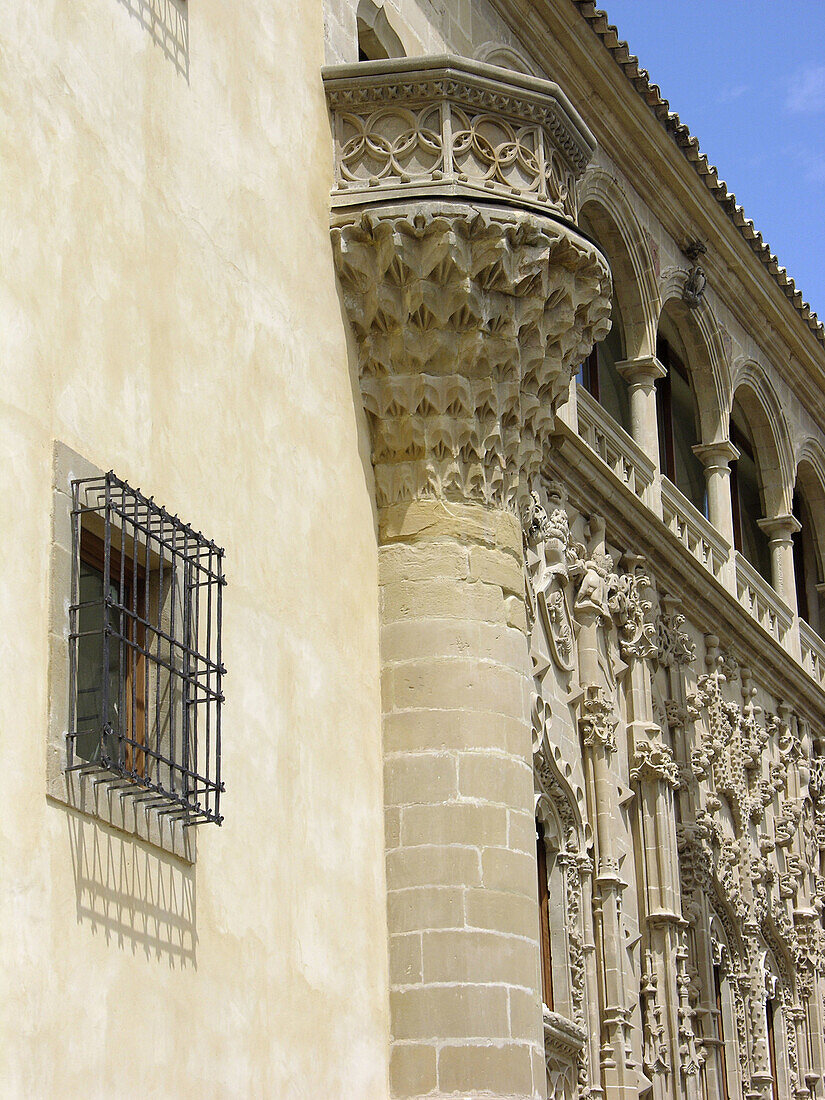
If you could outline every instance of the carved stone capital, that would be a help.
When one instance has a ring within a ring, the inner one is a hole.
[[[692,447],[694,453],[703,465],[706,473],[719,472],[726,475],[730,474],[730,463],[738,460],[741,452],[728,440],[720,440],[707,444],[699,444]]]
[[[614,752],[616,748],[615,731],[618,721],[614,711],[613,702],[602,688],[597,686],[586,686],[580,705],[579,727],[584,747],[602,746],[606,752]]]
[[[662,743],[642,741],[637,745],[631,768],[630,775],[631,780],[641,782],[647,781],[657,783],[661,782],[677,790],[680,784],[679,769],[670,747]]]
[[[768,537],[771,543],[783,546],[792,546],[792,537],[801,529],[802,525],[796,517],[790,514],[786,514],[768,518],[758,519],[757,524]]]
[[[348,210],[333,216],[332,241],[346,309],[357,338],[362,397],[371,422],[378,506],[430,496],[477,501],[514,510],[539,468],[556,407],[566,398],[571,373],[609,328],[610,274],[601,253],[573,230],[537,214],[513,208],[426,200],[360,212]]]
[[[656,380],[666,376],[667,371],[656,356],[651,355],[621,361],[616,364],[616,369],[629,385],[652,389]]]

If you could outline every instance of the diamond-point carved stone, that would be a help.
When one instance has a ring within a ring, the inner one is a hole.
[[[569,226],[521,209],[424,199],[414,204],[382,205],[367,211],[340,211],[333,217],[332,242],[345,305],[357,337],[362,398],[371,422],[378,505],[383,506],[428,496],[477,501],[515,511],[539,469],[558,405],[567,398],[571,375],[596,341],[610,330],[610,273],[602,253]]]

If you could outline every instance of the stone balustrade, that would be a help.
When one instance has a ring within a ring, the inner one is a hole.
[[[809,624],[794,614],[774,588],[741,554],[735,551],[716,529],[667,478],[661,477],[663,521],[702,566],[735,594],[743,609],[795,657],[813,679],[825,690],[825,642]],[[647,507],[652,508],[651,490],[655,477],[655,467],[633,440],[583,387],[578,387],[576,406],[578,434],[601,460]]]
[[[666,477],[662,477],[662,496],[663,518],[666,525],[701,564],[718,579],[722,581],[724,568],[728,561],[731,547],[709,522]]]
[[[799,625],[801,660],[802,665],[812,678],[825,688],[825,642],[811,627],[808,623],[800,618]]]
[[[576,407],[579,434],[622,482],[647,505],[651,504],[649,494],[655,475],[655,465],[634,441],[604,410],[595,398],[580,386],[577,391]]]
[[[750,615],[754,618],[782,645],[786,644],[794,622],[793,613],[782,601],[771,586],[740,552],[734,554],[737,598]]]

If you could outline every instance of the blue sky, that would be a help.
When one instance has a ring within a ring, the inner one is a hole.
[[[601,0],[608,16],[670,106],[698,139],[701,148],[791,276],[821,320],[825,320],[825,0],[796,3],[791,0]]]

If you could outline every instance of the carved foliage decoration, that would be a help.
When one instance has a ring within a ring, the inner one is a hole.
[[[642,1001],[642,1016],[644,1023],[644,1037],[643,1060],[646,1071],[652,1075],[669,1073],[671,1069],[664,1016],[664,1009],[659,996],[656,968],[653,951],[646,949],[640,985],[640,993]]]
[[[334,254],[348,313],[358,341],[362,398],[371,422],[378,503],[385,505],[427,496],[477,500],[515,510],[539,468],[556,407],[567,394],[571,371],[609,327],[610,274],[600,254],[575,234],[526,213],[490,208],[481,210],[455,204],[421,203],[415,210],[388,208],[343,219],[332,230]]]
[[[660,606],[654,621],[654,635],[657,661],[663,668],[677,668],[691,664],[695,660],[696,647],[689,634],[684,630],[685,616],[676,610],[671,599],[665,597],[660,600]]]
[[[555,497],[549,505],[550,511],[544,508],[540,494],[534,490],[530,495],[523,519],[528,617],[533,636],[531,651],[535,676],[541,676],[547,667],[546,656],[551,656],[560,669],[569,673],[575,666],[575,631],[570,604],[569,580],[582,570],[582,548],[572,543],[567,513],[560,503],[560,497]],[[544,640],[550,653],[545,653]]]
[[[702,919],[702,898],[718,897],[717,914],[727,911],[741,945],[741,955],[733,955],[728,974],[735,1006],[742,1079],[761,1096],[772,1080],[767,1041],[765,999],[781,1005],[784,1021],[784,1050],[791,1096],[804,1089],[798,1032],[807,1018],[801,1004],[812,995],[825,969],[825,934],[816,908],[808,901],[821,885],[819,854],[811,849],[809,824],[816,816],[817,785],[799,721],[782,705],[778,714],[759,715],[750,671],[729,659],[717,660],[718,639],[713,638],[707,661],[714,673],[699,678],[696,695],[688,700],[691,719],[697,723],[691,761],[696,822],[678,825],[680,866],[683,889],[689,900],[684,913],[694,925]],[[742,703],[727,697],[724,689],[734,675],[741,683]]]

